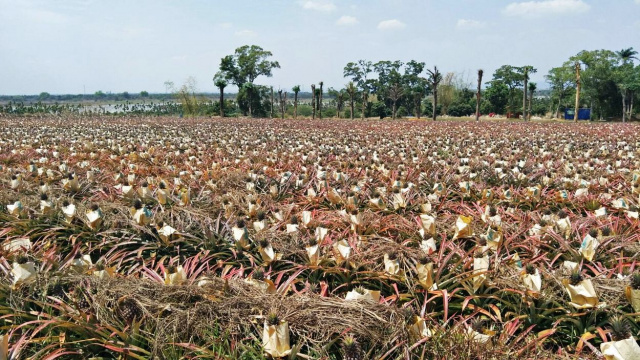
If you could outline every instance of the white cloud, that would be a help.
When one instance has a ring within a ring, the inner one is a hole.
[[[504,14],[508,16],[536,16],[558,14],[573,14],[586,12],[590,10],[591,6],[586,3],[582,0],[545,0],[543,1],[538,1],[516,2],[509,4],[503,11]]]
[[[360,22],[354,17],[345,15],[345,16],[340,17],[336,22],[337,25],[348,26],[350,26],[358,24]]]
[[[393,19],[389,20],[382,21],[378,24],[377,28],[380,30],[393,30],[402,29],[406,27],[406,24],[396,19]]]
[[[317,11],[324,12],[331,12],[336,10],[336,5],[329,1],[321,0],[307,0],[305,1],[300,1],[299,3],[304,9]]]
[[[457,22],[457,28],[466,30],[469,29],[478,29],[486,27],[486,23],[481,21],[465,19],[459,19]]]
[[[219,22],[218,27],[226,29],[231,28],[233,24],[230,22],[222,22],[224,23],[220,23]]]
[[[246,29],[244,30],[243,30],[235,32],[235,35],[241,37],[252,37],[258,34],[255,32],[251,30]]]

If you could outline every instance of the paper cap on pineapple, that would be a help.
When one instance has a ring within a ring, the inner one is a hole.
[[[421,214],[420,216],[421,228],[422,231],[420,233],[422,238],[435,236],[436,232],[435,223],[435,217],[425,214]]]
[[[426,326],[426,322],[421,317],[415,316],[413,323],[409,327],[409,334],[413,341],[418,341],[425,338],[430,338],[432,335],[432,331]]]
[[[164,281],[165,285],[179,285],[183,283],[187,280],[187,275],[185,271],[181,265],[176,267],[170,266],[164,269],[164,277],[165,277]]]
[[[299,224],[286,224],[286,232],[289,233],[294,233],[298,231]]]
[[[15,216],[19,216],[23,213],[24,209],[24,208],[21,201],[16,201],[12,204],[7,205],[7,209],[11,215]]]
[[[178,237],[178,235],[177,230],[170,226],[170,225],[162,223],[162,226],[158,226],[157,228],[158,234],[161,239],[166,242],[169,242],[173,240]]]
[[[596,250],[600,244],[600,242],[589,234],[587,234],[584,238],[580,247],[579,251],[582,255],[584,259],[588,261],[592,261],[594,257]]]
[[[312,218],[312,212],[306,210],[302,212],[302,222],[304,226],[306,226],[311,222]]]
[[[477,258],[474,257],[473,266],[473,271],[474,275],[473,280],[473,284],[474,292],[478,291],[478,290],[485,282],[487,278],[486,272],[488,271],[489,267],[489,257],[485,254],[484,256]]]
[[[94,210],[89,211],[86,215],[88,220],[88,225],[90,228],[95,230],[98,226],[99,227],[102,222],[102,213],[100,209],[94,206]]]
[[[71,203],[67,203],[67,205],[62,207],[61,209],[65,217],[65,220],[68,224],[72,221],[75,216],[76,212],[76,207],[75,205]]]
[[[473,236],[473,231],[471,227],[471,223],[474,218],[470,217],[459,215],[456,221],[455,228],[455,234],[453,239],[466,238]]]
[[[37,271],[34,262],[26,262],[21,264],[17,262],[12,263],[12,268],[11,272],[13,276],[13,287],[18,286],[23,284],[28,283],[34,280],[37,274]]]
[[[526,271],[522,277],[522,280],[524,285],[527,289],[528,290],[532,292],[539,293],[541,290],[541,277],[539,272],[537,268],[533,274],[530,274]]]
[[[640,359],[640,347],[633,336],[626,339],[618,341],[613,341],[600,344],[600,349],[605,360],[633,360]]]
[[[23,238],[18,238],[7,241],[7,240],[3,241],[2,249],[7,252],[15,252],[21,250],[28,250],[32,248],[32,243],[29,237],[21,237]]]
[[[270,324],[265,319],[262,338],[262,344],[265,352],[273,358],[280,358],[287,357],[291,353],[288,323],[284,321],[279,321],[279,323],[274,325]]]
[[[579,309],[583,309],[596,307],[598,305],[599,301],[592,283],[590,279],[585,279],[575,285],[569,283],[568,279],[564,279],[563,283],[566,289],[570,296],[571,300],[570,304],[575,307]]]
[[[269,244],[265,247],[261,246],[259,246],[259,252],[262,258],[263,262],[265,266],[281,258],[281,255],[276,253],[273,248],[271,244]]]
[[[320,262],[321,259],[320,254],[320,248],[318,244],[312,246],[308,246],[305,248],[309,259],[309,264],[313,266],[317,266]]]
[[[399,261],[397,258],[397,254],[392,254],[391,256],[388,254],[384,254],[384,260],[385,272],[390,275],[400,275],[402,274],[402,270],[401,270]]]
[[[352,250],[347,240],[343,239],[338,241],[333,244],[334,254],[336,258],[336,260],[341,261],[345,261],[349,259]]]
[[[318,243],[319,243],[323,242],[326,237],[328,233],[328,229],[323,227],[317,227],[315,230],[315,238]]]
[[[380,299],[380,291],[375,291],[362,288],[358,288],[350,291],[345,295],[345,300],[350,301],[355,301],[355,300],[371,302],[378,303]]]
[[[424,240],[423,239],[420,245],[420,249],[426,253],[431,254],[437,251],[437,246],[435,241],[433,237],[428,239]]]
[[[429,263],[423,264],[422,262],[418,262],[416,268],[418,279],[418,283],[425,289],[430,291],[437,290],[437,285],[434,281],[433,276],[433,263]]]
[[[640,289],[635,289],[628,285],[625,289],[625,295],[629,302],[631,303],[632,307],[636,313],[640,313]]]

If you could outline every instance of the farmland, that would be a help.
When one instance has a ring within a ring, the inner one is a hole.
[[[257,359],[276,357],[343,359],[456,358],[465,359],[593,358],[622,349],[636,355],[640,311],[639,234],[640,158],[639,127],[633,124],[443,121],[299,120],[150,117],[7,117],[0,118],[0,205],[0,330],[3,341],[0,350],[17,358],[81,358],[87,355],[107,359]]]

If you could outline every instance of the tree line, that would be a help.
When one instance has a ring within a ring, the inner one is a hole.
[[[387,117],[412,116],[418,118],[427,115],[434,119],[439,115],[470,116],[484,114],[498,114],[526,119],[536,116],[550,115],[559,118],[565,109],[589,108],[598,119],[614,118],[631,119],[638,111],[633,107],[640,91],[640,66],[635,63],[638,53],[632,48],[617,51],[603,50],[583,51],[570,58],[560,66],[552,68],[545,77],[550,89],[544,96],[535,96],[539,85],[529,79],[538,70],[532,65],[515,66],[503,65],[485,82],[483,70],[478,70],[471,78],[451,72],[444,73],[436,66],[427,68],[425,63],[413,60],[404,62],[398,60],[373,62],[366,60],[350,62],[342,69],[347,84],[338,88],[328,87],[325,100],[324,83],[310,84],[311,96],[308,113],[312,118],[327,116],[344,118]],[[299,102],[300,84],[289,91],[255,84],[259,77],[271,77],[274,70],[280,68],[280,64],[272,59],[273,53],[255,45],[247,45],[236,49],[234,54],[222,57],[219,68],[213,79],[222,100],[227,85],[238,86],[237,103],[238,111],[247,116],[291,116],[295,118],[299,115]],[[219,112],[224,115],[224,105]]]

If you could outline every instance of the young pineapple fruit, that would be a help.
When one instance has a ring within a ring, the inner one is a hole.
[[[574,286],[576,286],[582,282],[584,278],[583,277],[580,272],[574,272],[570,275],[569,280],[570,284]]]
[[[137,301],[132,298],[124,296],[117,300],[117,305],[118,311],[121,317],[125,322],[130,323],[142,319],[143,315],[143,311]]]
[[[269,313],[267,317],[267,324],[272,326],[276,326],[280,324],[280,320],[279,316],[275,313]]]
[[[363,359],[362,353],[359,345],[355,338],[351,336],[346,336],[342,343],[342,347],[343,355],[344,360],[359,360]]]

